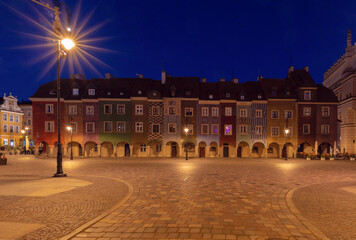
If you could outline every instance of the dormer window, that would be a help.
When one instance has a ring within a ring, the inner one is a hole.
[[[209,99],[213,99],[213,95],[209,95]]]
[[[274,97],[277,93],[277,88],[273,87],[271,90],[271,93]]]
[[[226,93],[226,98],[230,98],[230,94],[228,93]]]
[[[112,92],[107,92],[107,96],[108,94],[110,97],[111,93]]]
[[[141,89],[140,91],[139,89],[138,94],[141,95],[142,93]]]
[[[56,90],[52,90],[48,93],[51,95],[56,95]]]
[[[304,100],[311,100],[311,91],[304,91]]]
[[[245,98],[245,96],[241,95],[240,98],[242,100],[246,99]]]
[[[120,92],[120,96],[123,96],[123,92]]]
[[[79,95],[79,89],[77,88],[73,88],[73,95]]]
[[[155,92],[153,92],[153,96],[156,96],[158,94]]]
[[[95,89],[89,89],[88,91],[88,95],[92,96],[95,95]]]
[[[263,97],[260,95],[258,95],[257,98],[260,99]]]
[[[185,96],[191,96],[191,90],[186,90],[185,94],[187,95]]]

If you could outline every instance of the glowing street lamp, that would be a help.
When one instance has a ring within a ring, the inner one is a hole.
[[[66,39],[61,40],[61,44],[63,45],[66,50],[68,50],[72,49],[75,45],[75,43],[73,42],[74,41],[68,38],[64,38]]]
[[[190,130],[186,127],[185,129],[184,127],[184,131],[186,135],[185,147],[186,155],[186,159],[184,160],[188,160],[188,152],[187,139],[187,135],[189,131]]]
[[[70,160],[73,160],[73,156],[72,141],[72,136],[73,128],[71,126],[67,126],[67,130],[70,131],[71,137],[71,149]]]
[[[287,137],[289,133],[289,129],[285,129],[285,134],[286,138],[285,145],[285,159],[287,162]]]

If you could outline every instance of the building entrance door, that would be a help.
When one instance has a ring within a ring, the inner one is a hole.
[[[176,157],[177,155],[177,144],[176,143],[172,143],[171,146],[171,157]]]
[[[199,147],[199,157],[204,158],[205,156],[205,147]]]
[[[125,144],[125,157],[130,157],[130,149],[129,144]]]
[[[242,157],[242,148],[240,147],[238,147],[237,152],[237,157]]]
[[[229,148],[228,144],[224,144],[223,151],[223,157],[229,157]]]

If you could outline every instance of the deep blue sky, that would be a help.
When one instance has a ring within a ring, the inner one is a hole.
[[[140,1],[126,0],[84,0],[82,3],[81,16],[87,15],[92,9],[96,9],[87,27],[109,20],[104,26],[89,36],[94,37],[112,36],[112,39],[99,42],[97,46],[115,50],[119,53],[91,52],[113,68],[111,69],[93,63],[103,75],[108,71],[116,77],[135,77],[136,73],[143,74],[147,77],[159,79],[163,61],[165,71],[174,76],[192,76],[207,77],[208,81],[218,81],[222,76],[230,80],[233,73],[241,82],[255,81],[259,73],[263,76],[281,78],[286,76],[291,60],[296,69],[308,65],[315,82],[322,83],[323,73],[343,54],[346,43],[346,34],[348,29],[354,30],[356,40],[356,1],[302,0],[289,1],[285,0],[214,1],[202,0],[144,0]],[[47,60],[31,65],[32,58],[43,53],[42,49],[13,49],[22,45],[39,43],[38,41],[24,36],[18,32],[45,34],[0,3],[0,77],[1,81],[0,94],[11,92],[20,98],[30,97],[40,85],[56,78],[55,66],[43,78],[39,79],[40,72]],[[38,21],[37,15],[31,6],[46,15],[46,10],[28,0],[1,0]],[[84,72],[87,78],[100,77],[88,68],[84,68]],[[77,1],[66,0],[66,4],[75,9]],[[69,72],[65,70],[60,77],[69,77]]]

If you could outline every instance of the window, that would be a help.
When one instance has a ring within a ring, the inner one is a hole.
[[[15,115],[15,122],[19,122],[19,116],[17,115]]]
[[[240,109],[240,117],[247,117],[247,109]]]
[[[88,89],[88,95],[92,96],[95,95],[95,89]]]
[[[277,110],[272,110],[271,113],[271,118],[274,119],[279,119],[279,111]]]
[[[143,105],[135,105],[135,114],[138,115],[143,115]]]
[[[292,119],[293,115],[291,110],[285,110],[285,119]]]
[[[209,116],[209,108],[207,107],[202,107],[202,116],[206,117]]]
[[[153,106],[152,109],[152,115],[155,116],[159,116],[160,114],[160,108],[157,106]]]
[[[54,121],[45,121],[45,132],[54,132]]]
[[[95,123],[91,122],[87,122],[86,125],[86,133],[95,133]]]
[[[138,90],[138,94],[141,95],[142,93],[142,91],[140,90]]]
[[[14,132],[14,126],[13,125],[9,125],[9,132],[12,133]]]
[[[311,91],[304,91],[304,100],[311,100]]]
[[[14,146],[14,140],[10,140],[10,146]]]
[[[32,112],[31,111],[27,111],[27,116],[31,116],[32,114]]]
[[[140,147],[140,152],[146,152],[146,144],[141,144]]]
[[[322,117],[329,117],[330,115],[330,108],[328,107],[322,107]]]
[[[104,132],[112,132],[112,122],[110,121],[105,121],[104,124]]]
[[[255,129],[255,135],[262,135],[262,126],[256,126]]]
[[[135,127],[136,125],[135,131],[136,129],[136,132],[142,133],[143,131],[143,122],[136,122]]]
[[[9,110],[13,110],[13,105],[10,105],[9,108]]]
[[[29,125],[29,127],[32,123],[31,119],[28,119],[27,121],[27,125]]]
[[[217,124],[212,124],[211,129],[211,134],[219,134],[219,125]]]
[[[168,133],[171,134],[175,134],[176,132],[176,124],[174,123],[169,123],[168,126]]]
[[[321,133],[324,134],[329,134],[329,125],[321,125]]]
[[[207,124],[202,124],[201,127],[201,134],[209,134],[209,125]]]
[[[279,127],[272,127],[271,130],[271,135],[274,136],[279,136]]]
[[[232,125],[225,125],[224,128],[224,135],[232,135]]]
[[[213,95],[209,95],[209,99],[213,99]]]
[[[124,104],[121,104],[117,105],[117,114],[123,115],[124,113],[125,115],[125,105]]]
[[[256,110],[256,116],[257,118],[261,118],[262,116],[262,110],[258,109],[260,110]]]
[[[218,117],[219,115],[219,108],[217,107],[212,107],[212,116],[214,117]]]
[[[12,122],[14,121],[14,115],[10,114],[9,117],[9,121]]]
[[[262,99],[262,96],[260,95],[257,96],[258,99]]]
[[[54,110],[54,108],[53,104],[46,104],[45,107],[46,108],[45,111],[46,114],[53,114]]]
[[[188,124],[186,127],[188,128],[188,133],[186,134],[191,135],[193,134],[193,125],[192,124]],[[183,130],[184,132],[184,129]]]
[[[156,144],[156,152],[161,152],[162,150],[162,145],[160,144]]]
[[[169,115],[175,115],[175,108],[173,107],[169,107]]]
[[[3,141],[3,145],[6,146],[8,145],[8,139],[4,139]]]
[[[3,132],[8,132],[8,125],[3,125]]]
[[[15,133],[19,133],[19,126],[15,126]]]
[[[310,115],[311,117],[311,107],[303,107],[303,116],[309,117]]]
[[[104,114],[112,114],[112,105],[110,104],[104,104]]]
[[[3,121],[7,121],[8,119],[8,115],[4,113],[3,114]]]
[[[94,115],[94,106],[86,106],[86,115]]]
[[[288,129],[289,131],[287,137],[289,137],[293,135],[293,128],[289,127],[290,128],[285,128],[284,131],[284,137],[286,133],[285,130]]]
[[[230,94],[228,93],[226,93],[226,98],[230,98]]]
[[[125,122],[118,122],[117,125],[117,131],[120,133],[125,133],[126,129],[125,128]]]
[[[243,100],[245,99],[245,96],[242,95],[241,97],[240,95],[240,99]]]
[[[77,132],[77,122],[71,122],[70,124],[72,128],[72,132],[75,133]]]
[[[160,131],[160,125],[158,124],[152,124],[152,133],[159,133]]]
[[[73,95],[79,95],[79,89],[78,88],[74,88],[73,91]]]
[[[232,108],[230,107],[225,107],[225,116],[232,116]]]
[[[69,108],[69,115],[77,115],[77,106],[75,105],[70,105]]]
[[[193,116],[193,108],[185,108],[185,116],[190,116],[188,117]]]
[[[239,127],[239,131],[240,135],[247,135],[248,131],[248,126],[246,125],[240,125]]]
[[[310,134],[310,124],[303,124],[303,134]]]

